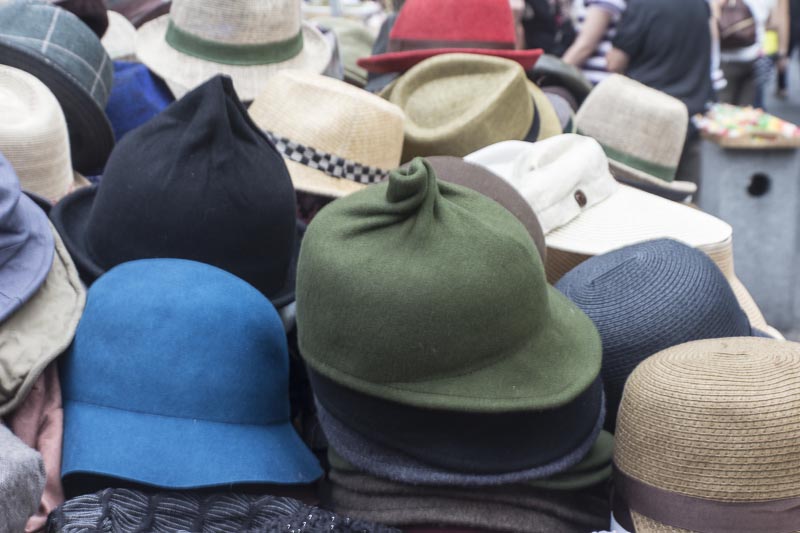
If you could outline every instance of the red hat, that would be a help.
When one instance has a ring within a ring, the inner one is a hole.
[[[527,70],[531,69],[542,53],[541,49],[529,50],[515,50],[515,27],[509,0],[407,0],[398,15],[390,34],[386,53],[359,59],[358,65],[368,71],[375,73],[402,72],[430,57],[446,53],[471,53],[496,56],[513,60],[519,63]]]

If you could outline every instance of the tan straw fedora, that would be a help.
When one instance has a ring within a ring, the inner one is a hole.
[[[340,197],[361,189],[369,184],[383,181],[390,171],[399,165],[403,142],[403,113],[398,107],[372,94],[341,81],[311,73],[298,71],[283,71],[271,77],[249,109],[253,121],[267,134],[284,157],[296,190],[331,197]]]
[[[115,11],[108,11],[108,15],[109,25],[101,41],[109,56],[112,60],[131,61],[136,61],[136,29],[130,21],[121,14]]]
[[[406,115],[403,162],[418,156],[448,155],[462,157],[476,150],[501,141],[514,139],[535,141],[561,134],[560,120],[545,94],[534,84],[528,80],[522,67],[514,61],[503,58],[474,54],[448,53],[426,59],[415,65],[381,92],[381,96],[402,108]]]
[[[614,521],[629,533],[753,533],[757,532],[786,533],[800,531],[800,351],[800,344],[750,337],[695,341],[664,350],[642,362],[626,381],[615,438]]]
[[[22,188],[55,203],[65,195],[75,189],[90,184],[85,178],[73,170],[70,152],[69,134],[64,114],[56,98],[46,85],[29,73],[9,66],[0,66],[0,151],[10,162],[18,175]]]
[[[577,132],[595,138],[603,147],[609,159],[612,171],[617,179],[656,194],[680,201],[696,192],[697,186],[691,182],[674,180],[686,137],[689,118],[686,106],[679,100],[621,75],[612,75],[596,86],[580,107],[576,116]]]
[[[301,21],[301,0],[174,0],[169,13],[147,23],[138,30],[137,57],[165,80],[177,99],[216,74],[226,74],[232,78],[239,97],[244,101],[252,101],[262,89],[267,79],[278,70],[295,69],[323,73],[332,58],[332,48],[318,30],[308,23]]]

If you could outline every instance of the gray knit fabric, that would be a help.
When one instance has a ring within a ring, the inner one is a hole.
[[[5,427],[0,424],[0,533],[18,533],[24,530],[28,518],[36,512],[43,492],[46,478],[42,457],[38,452],[28,447]]]
[[[396,529],[339,516],[290,498],[236,493],[202,494],[187,492],[146,493],[127,489],[107,489],[100,492],[77,497],[66,502],[50,514],[47,531],[54,533],[171,533],[180,532],[203,533],[227,533],[231,532],[270,533],[397,533]]]

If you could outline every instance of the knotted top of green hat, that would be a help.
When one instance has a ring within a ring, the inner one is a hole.
[[[471,190],[439,180],[426,160],[417,157],[408,167],[391,172],[388,181],[334,202],[321,211],[308,228],[301,251],[297,277],[297,317],[301,353],[315,370],[342,384],[365,393],[411,405],[458,410],[491,411],[537,409],[565,404],[586,389],[598,375],[600,363],[600,339],[590,320],[546,283],[543,267],[531,237],[520,222],[502,206]]]

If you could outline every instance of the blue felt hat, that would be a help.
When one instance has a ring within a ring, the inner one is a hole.
[[[127,133],[143,124],[158,114],[175,100],[172,94],[164,82],[156,76],[143,64],[123,61],[114,61],[114,78],[112,90],[106,108],[106,113],[112,126],[117,142]]]
[[[282,324],[275,308],[259,291],[233,275],[209,265],[179,259],[149,259],[120,264],[101,277],[89,290],[87,305],[73,344],[62,362],[64,417],[63,478],[76,474],[102,475],[167,488],[194,488],[237,483],[303,484],[315,481],[323,474],[317,461],[298,436],[290,423],[288,384],[288,348]]]
[[[613,431],[625,382],[637,365],[649,356],[667,348],[689,341],[712,338],[754,336],[762,335],[751,327],[727,280],[712,260],[704,253],[674,240],[660,239],[629,246],[588,259],[563,276],[555,286],[592,319],[601,336],[603,348],[602,373],[607,401],[606,429]]]

